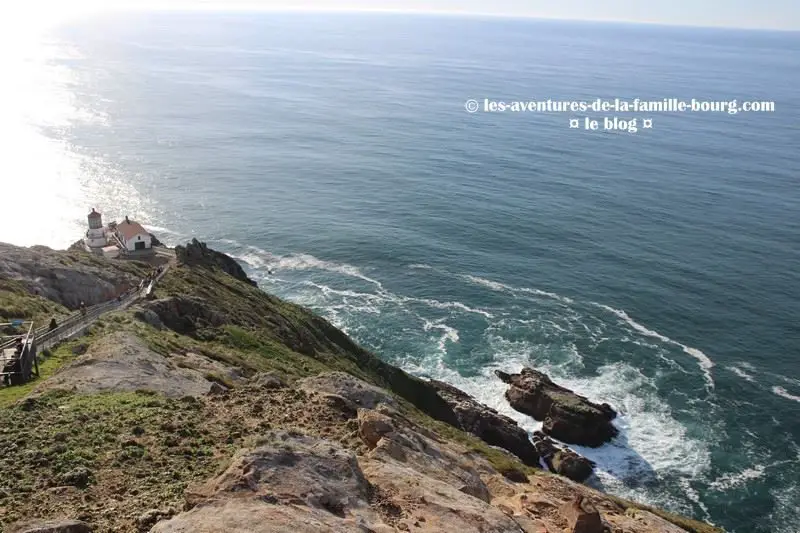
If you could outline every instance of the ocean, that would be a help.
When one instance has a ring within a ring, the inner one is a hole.
[[[80,237],[92,206],[110,220],[130,215],[171,246],[196,237],[237,258],[264,290],[315,309],[372,351],[416,375],[449,381],[533,431],[539,424],[509,407],[493,371],[533,366],[593,400],[609,402],[619,411],[620,437],[601,449],[576,449],[598,463],[596,484],[607,491],[703,519],[736,533],[800,532],[800,186],[800,33],[790,33],[449,16],[322,13],[204,13],[144,14],[99,18],[63,25],[3,51],[0,117],[4,209],[0,211],[0,241],[66,247]],[[614,113],[484,112],[485,101],[549,100],[593,100],[597,98],[775,101],[774,113],[650,113],[625,116],[653,119],[652,127],[635,133],[569,128],[569,118],[614,117]],[[482,105],[476,114],[464,110],[470,98]]]

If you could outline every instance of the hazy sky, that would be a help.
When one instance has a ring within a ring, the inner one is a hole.
[[[72,16],[102,9],[131,8],[146,9],[150,8],[295,9],[351,9],[452,12],[565,19],[642,22],[666,24],[800,30],[800,0],[558,0],[386,0],[380,1],[358,0],[176,0],[25,0],[14,3],[10,10],[24,10],[27,15]]]

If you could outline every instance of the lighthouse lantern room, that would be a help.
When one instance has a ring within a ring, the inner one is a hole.
[[[108,242],[105,229],[102,223],[102,215],[93,208],[91,212],[87,216],[89,228],[86,232],[84,241],[87,248],[94,252],[102,254],[103,253],[102,248],[107,246]]]

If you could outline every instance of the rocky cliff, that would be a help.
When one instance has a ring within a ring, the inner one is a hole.
[[[542,434],[534,442],[516,423],[445,383],[424,381],[391,366],[312,312],[260,291],[234,260],[196,241],[176,249],[176,260],[150,299],[127,310],[104,315],[83,337],[62,343],[41,363],[42,377],[28,386],[0,388],[0,392],[0,530],[22,532],[175,532],[428,531],[574,533],[714,532],[712,526],[607,495],[540,468],[542,464],[575,479],[584,479],[592,465]],[[3,246],[0,280],[0,308],[13,298],[15,305],[49,302],[54,306],[70,306],[72,300],[123,286],[142,266],[120,260],[104,260],[79,253]],[[516,398],[538,398],[534,416],[559,416],[557,426],[579,415],[613,418],[605,407],[581,401],[550,382],[506,375]]]
[[[19,297],[39,297],[63,307],[74,310],[83,302],[88,306],[111,299],[135,286],[150,269],[149,265],[134,261],[110,261],[82,251],[58,251],[42,246],[26,248],[0,242],[0,282],[4,283],[0,289],[10,293],[14,284]],[[11,297],[4,293],[2,302],[10,308]],[[13,310],[20,314],[28,313],[24,304]]]

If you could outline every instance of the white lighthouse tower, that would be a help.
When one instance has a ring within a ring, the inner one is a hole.
[[[92,211],[87,216],[89,228],[85,235],[84,242],[88,251],[91,251],[98,254],[103,254],[103,249],[108,243],[105,229],[102,222],[102,215],[93,208]]]

